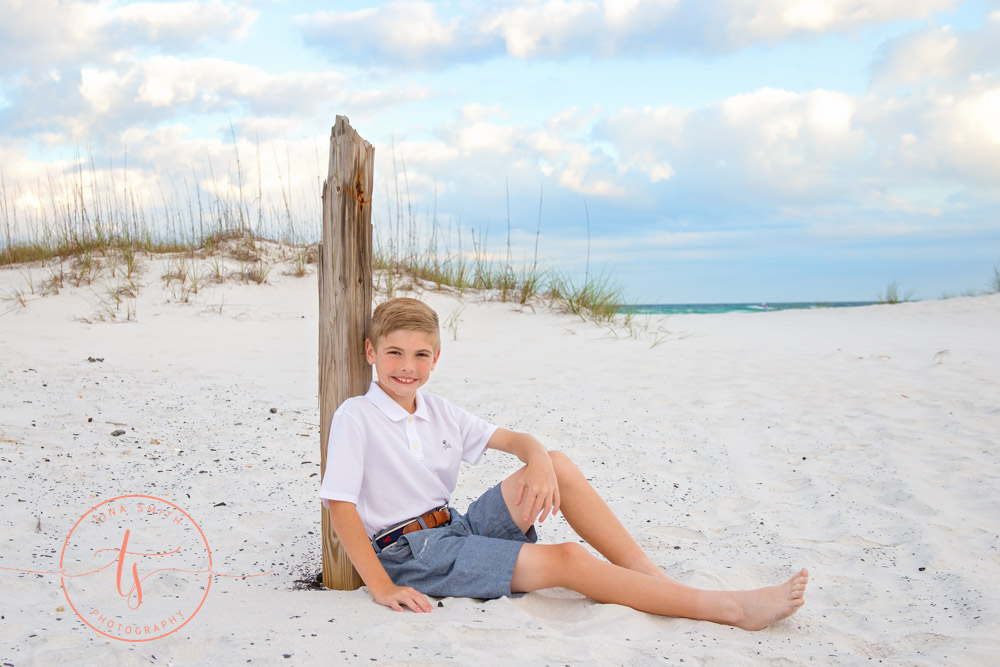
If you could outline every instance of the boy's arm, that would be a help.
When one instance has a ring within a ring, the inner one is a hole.
[[[527,465],[525,471],[521,478],[515,505],[523,508],[523,521],[533,521],[537,519],[541,523],[549,514],[556,515],[560,506],[560,497],[558,485],[552,461],[545,446],[531,434],[515,432],[498,427],[487,443],[488,448],[512,454]]]
[[[328,500],[331,523],[345,551],[364,582],[375,601],[398,611],[402,611],[404,606],[415,612],[431,612],[432,606],[424,595],[412,588],[397,586],[393,583],[381,564],[367,535],[355,505],[351,502]]]

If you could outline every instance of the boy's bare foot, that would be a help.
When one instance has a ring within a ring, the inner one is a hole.
[[[808,579],[808,571],[804,568],[785,583],[749,591],[743,591],[733,594],[738,611],[729,624],[745,630],[759,630],[796,612],[804,603],[804,594]]]

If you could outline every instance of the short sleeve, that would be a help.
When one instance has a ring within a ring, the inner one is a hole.
[[[462,434],[463,450],[462,460],[472,465],[478,464],[484,453],[489,440],[498,427],[460,408],[452,406],[454,410],[458,411],[458,420]]]
[[[364,467],[364,439],[359,422],[342,406],[335,413],[332,419],[327,448],[326,465],[319,496],[323,501],[325,506],[327,500],[345,501],[357,504],[361,487]]]

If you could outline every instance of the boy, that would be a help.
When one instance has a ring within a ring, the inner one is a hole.
[[[680,584],[663,573],[640,548],[578,469],[563,453],[548,451],[535,437],[494,426],[435,396],[420,393],[441,354],[437,313],[420,301],[400,297],[376,307],[365,349],[367,361],[375,366],[377,378],[366,395],[347,399],[332,418],[326,469],[320,493],[342,545],[376,602],[400,611],[430,612],[432,608],[426,596],[490,598],[518,595],[544,588],[564,586],[600,602],[621,604],[656,614],[709,620],[755,631],[792,614],[803,604],[808,574],[804,569],[783,584],[749,591],[705,591]],[[513,454],[526,465],[472,503],[464,515],[447,506],[462,461],[476,464],[487,448]],[[577,543],[539,545],[533,524],[561,511],[577,534],[608,560],[598,559]]]

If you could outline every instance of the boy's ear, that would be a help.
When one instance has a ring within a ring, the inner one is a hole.
[[[368,364],[373,365],[375,362],[375,349],[372,344],[370,339],[366,338],[365,341],[365,353],[366,359]]]
[[[433,371],[439,358],[441,353],[441,349],[439,348],[435,353],[433,357],[431,368]]]

